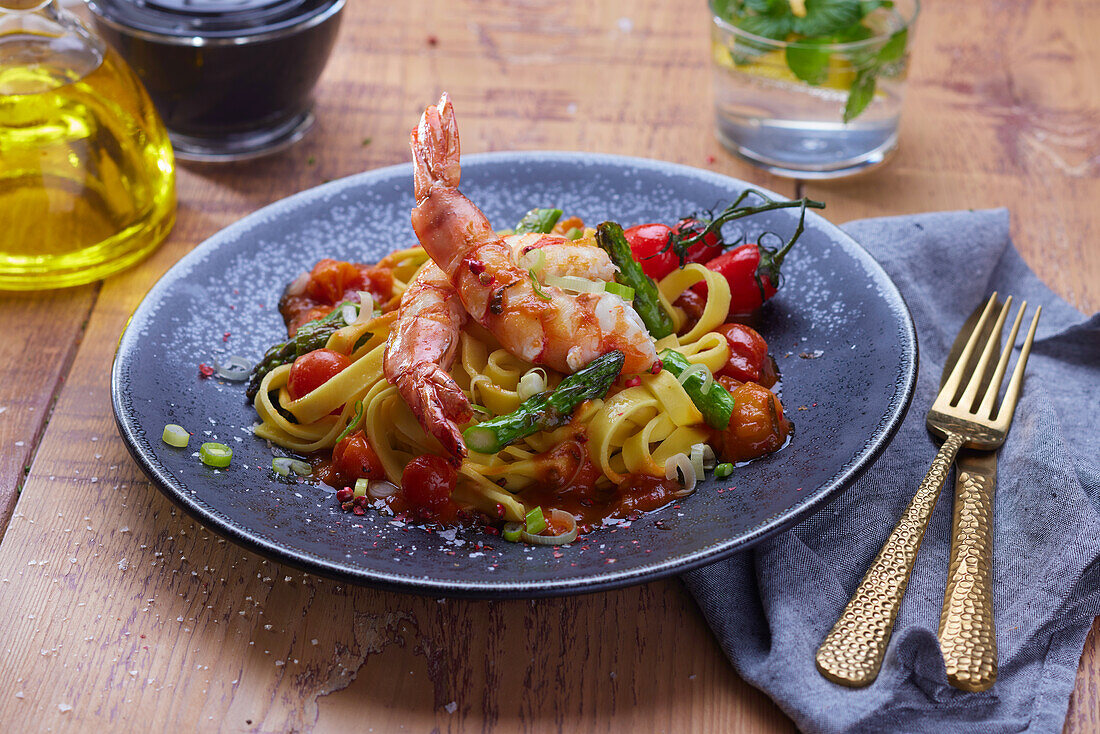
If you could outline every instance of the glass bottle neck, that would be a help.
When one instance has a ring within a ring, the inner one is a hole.
[[[0,0],[0,12],[4,11],[23,12],[32,12],[50,4],[54,0]]]
[[[77,18],[60,6],[57,0],[0,0],[0,95],[36,93],[50,87],[72,82],[89,74],[100,66],[104,58],[105,44],[85,28]],[[13,5],[33,5],[33,9],[13,9]]]

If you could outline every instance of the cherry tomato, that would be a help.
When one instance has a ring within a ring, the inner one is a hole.
[[[737,323],[726,323],[714,329],[725,336],[730,348],[730,357],[726,365],[719,371],[719,375],[727,375],[743,382],[760,382],[768,359],[768,347],[763,337],[751,327]]]
[[[685,323],[681,328],[681,333],[684,333],[694,327],[705,311],[706,301],[706,297],[692,289],[689,289],[682,292],[680,296],[672,303],[684,311],[687,318]]]
[[[714,231],[706,235],[703,240],[689,247],[685,255],[685,263],[706,263],[721,254],[723,248],[719,234]],[[672,230],[676,233],[697,233],[703,230],[705,225],[697,219],[688,217],[681,220]]]
[[[634,258],[641,266],[646,275],[655,280],[659,280],[678,267],[678,259],[671,249],[661,252],[668,244],[672,229],[666,225],[654,223],[633,226],[624,231],[625,237],[630,246]]]
[[[306,287],[306,294],[315,301],[322,304],[335,305],[344,299],[345,292],[363,289],[364,283],[364,278],[359,268],[351,263],[326,258],[319,261],[310,273],[309,281]]]
[[[456,485],[457,473],[455,469],[448,461],[435,455],[425,454],[416,458],[405,467],[402,476],[402,492],[410,505],[431,510],[441,508],[448,503]]]
[[[765,250],[767,256],[762,259],[761,250],[757,244],[747,243],[723,253],[705,264],[707,268],[723,275],[729,283],[731,295],[730,315],[740,315],[752,313],[776,293],[779,273],[778,266]]]
[[[671,236],[684,231],[699,232],[704,226],[699,220],[692,218],[684,218],[674,227],[657,223],[637,225],[627,229],[624,233],[633,255],[647,275],[655,280],[659,280],[680,266],[679,256],[670,248],[666,250]],[[704,263],[718,255],[722,250],[719,237],[715,232],[706,236],[703,241],[692,245],[685,254],[685,263],[695,262]]]
[[[322,348],[310,352],[296,359],[292,364],[287,385],[291,398],[295,400],[311,392],[347,367],[350,363],[348,357],[336,351]]]
[[[360,478],[375,479],[385,479],[385,473],[381,462],[362,430],[358,430],[346,437],[334,447],[332,455],[332,463],[333,471],[345,482],[349,484]]]
[[[784,416],[781,402],[770,390],[751,381],[738,385],[735,380],[722,375],[718,381],[729,389],[736,403],[730,423],[726,429],[715,434],[715,450],[724,461],[744,461],[773,452],[782,446],[791,430],[791,425]]]

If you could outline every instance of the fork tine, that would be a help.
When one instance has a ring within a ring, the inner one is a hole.
[[[999,409],[996,423],[998,429],[1006,430],[1011,422],[1019,395],[1026,363],[1028,359],[1042,309],[1041,304],[1037,309],[1031,323],[1003,401]]]
[[[992,420],[994,409],[994,404],[999,393],[1002,381],[1012,352],[1014,348],[1020,325],[1027,307],[1027,302],[1023,301],[1017,314],[994,373],[981,404],[977,411],[977,416]]]
[[[981,316],[949,376],[942,386],[934,402],[933,407],[939,409],[949,407],[958,391],[966,371],[966,367],[976,347],[983,329],[996,302],[997,293],[993,291]]]
[[[986,342],[978,363],[972,373],[963,395],[958,404],[961,409],[971,412],[977,399],[977,392],[982,382],[981,377],[985,372],[995,349],[998,337],[1002,332],[1005,321],[1013,300],[1013,296],[1008,296],[998,315],[997,320]],[[995,395],[999,392],[1000,380],[996,377],[990,382],[991,392]],[[989,387],[986,394],[990,392]]]

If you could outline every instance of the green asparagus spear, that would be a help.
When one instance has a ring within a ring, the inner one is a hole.
[[[514,234],[539,233],[550,233],[562,215],[562,209],[548,209],[534,208],[527,213],[515,227]]]
[[[466,429],[463,434],[464,441],[470,450],[485,454],[494,454],[512,442],[541,430],[548,430],[567,424],[576,408],[584,401],[603,397],[619,374],[624,363],[624,354],[619,351],[612,351],[597,358],[588,365],[570,376],[565,377],[555,390],[541,393],[526,400],[512,413],[485,421]]]
[[[728,427],[735,404],[735,399],[719,382],[713,381],[705,394],[701,391],[705,378],[697,373],[692,373],[683,383],[684,389],[702,414],[707,424],[713,428],[723,430]],[[659,354],[664,368],[678,378],[683,371],[692,365],[681,353],[667,348]]]
[[[604,222],[597,227],[596,238],[598,245],[608,253],[612,261],[620,270],[615,276],[617,283],[634,288],[633,307],[638,313],[649,332],[656,340],[672,334],[674,329],[672,319],[660,302],[656,285],[652,279],[647,276],[634,258],[621,226],[613,222]]]
[[[323,348],[334,331],[348,325],[343,316],[343,306],[348,305],[358,305],[346,300],[335,306],[334,310],[325,316],[302,325],[297,331],[294,337],[269,348],[259,362],[253,367],[245,394],[250,401],[254,398],[264,377],[276,367],[293,362],[296,358],[316,349]]]

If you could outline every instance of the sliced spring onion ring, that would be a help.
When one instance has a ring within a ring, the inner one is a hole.
[[[542,367],[535,367],[525,373],[520,380],[517,389],[517,393],[521,401],[522,401],[547,390],[547,373]]]
[[[682,386],[694,374],[700,375],[702,382],[699,389],[702,395],[706,395],[710,390],[714,383],[714,379],[712,374],[707,366],[703,364],[693,364],[686,368],[676,377]]]
[[[731,475],[734,470],[734,465],[731,463],[722,463],[715,466],[714,476],[717,478],[723,478]]]
[[[604,292],[606,284],[604,282],[591,280],[574,276],[563,276],[547,275],[545,281],[547,285],[555,286],[565,290],[580,293],[597,293]]]
[[[356,401],[354,408],[355,408],[355,413],[351,421],[344,430],[337,438],[335,442],[337,444],[353,432],[360,422],[363,416],[363,408],[362,401]]]
[[[546,259],[544,250],[540,248],[534,252],[536,252],[536,256],[533,264],[531,265],[530,270],[536,277],[544,268]]]
[[[690,460],[698,478],[702,479],[705,475],[705,470],[714,468],[716,460],[715,454],[712,448],[708,445],[704,443],[698,443],[691,446],[690,451]]]
[[[552,519],[557,523],[565,524],[568,528],[566,532],[555,535],[539,535],[527,531],[521,532],[520,537],[524,542],[535,545],[561,545],[569,543],[576,539],[578,532],[575,516],[560,509],[552,509],[551,514]]]
[[[572,228],[564,235],[566,239],[573,241],[580,239],[584,234],[584,230],[580,228]]]
[[[631,286],[625,285],[615,282],[607,282],[605,285],[606,292],[613,294],[627,301],[632,301],[634,297],[635,291]]]
[[[528,272],[534,290],[537,297],[548,302],[552,300],[550,295],[545,292],[539,282],[538,278],[534,269],[532,267]]]
[[[694,471],[697,477],[702,477],[706,473],[703,464],[703,453],[702,448],[703,444],[696,444],[691,446],[690,450],[689,459],[692,465]]]
[[[508,522],[503,525],[501,536],[505,540],[511,542],[520,542],[523,531],[523,524],[518,522]]]
[[[252,364],[241,356],[233,355],[228,357],[224,363],[222,363],[215,359],[215,374],[219,377],[231,381],[243,381],[248,379],[252,369]]]
[[[546,521],[541,506],[537,506],[526,513],[525,520],[525,533],[532,534],[537,534],[543,531],[546,527]]]
[[[224,444],[213,442],[202,443],[200,450],[200,458],[203,463],[211,467],[220,468],[229,467],[233,453],[231,448]]]
[[[180,426],[175,424],[166,424],[162,433],[162,438],[163,442],[174,447],[183,448],[189,444],[190,434]]]
[[[667,459],[665,464],[666,478],[679,480],[683,482],[685,489],[689,492],[694,490],[697,479],[697,475],[689,457],[685,454],[681,452],[672,456]]]
[[[398,487],[394,484],[384,480],[372,480],[367,486],[367,494],[373,498],[379,499],[391,496],[398,491]]]
[[[373,297],[371,293],[367,291],[357,291],[360,299],[360,304],[357,317],[355,321],[349,323],[357,323],[369,321],[373,316],[375,306]]]
[[[369,481],[365,478],[358,478],[354,484],[353,493],[353,497],[364,497],[368,494]]]
[[[287,457],[274,457],[272,460],[272,469],[277,475],[285,477],[293,473],[303,477],[308,476],[312,473],[312,468],[307,462]]]
[[[361,311],[356,305],[348,303],[341,307],[341,315],[346,325],[351,325],[357,320]]]

